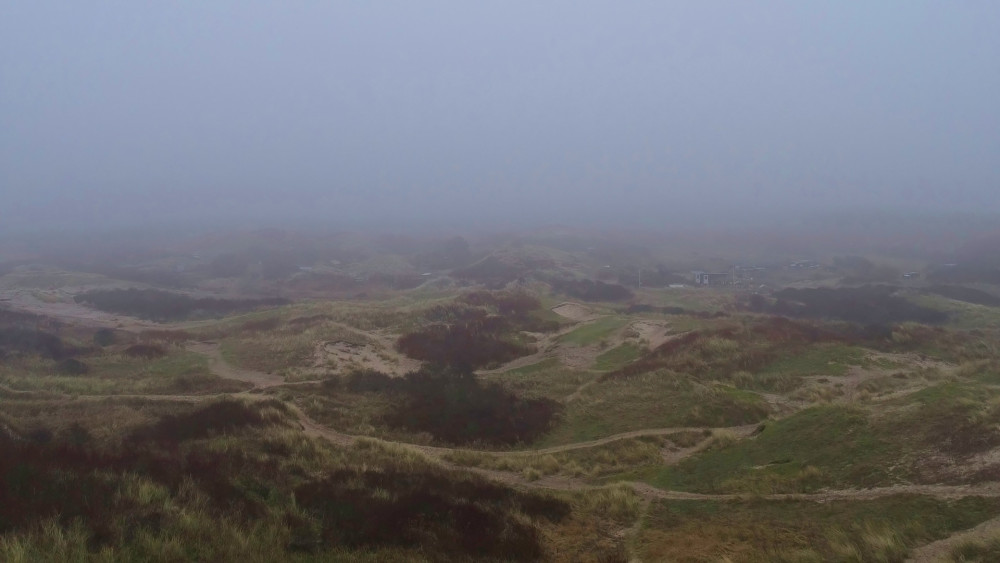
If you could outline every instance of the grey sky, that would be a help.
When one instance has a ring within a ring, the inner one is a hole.
[[[464,224],[549,222],[647,223],[708,215],[858,207],[1000,211],[1000,2],[459,2],[211,2],[4,2],[0,11],[0,229],[28,225],[166,223],[183,219],[229,223],[328,218],[337,224]]]

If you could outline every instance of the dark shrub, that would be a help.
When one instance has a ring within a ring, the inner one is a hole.
[[[114,330],[103,328],[96,331],[93,336],[93,341],[95,345],[102,347],[106,347],[114,344],[115,340]]]
[[[92,437],[91,433],[85,428],[78,423],[75,422],[62,432],[61,439],[70,444],[81,446],[91,441]]]
[[[535,315],[542,310],[541,300],[524,291],[476,291],[465,294],[457,299],[458,302],[478,307],[482,307],[509,320],[516,330],[536,332],[551,332],[559,329],[559,323],[553,320],[545,320]]]
[[[487,366],[501,364],[533,352],[532,348],[514,341],[515,326],[505,317],[489,314],[481,309],[448,308],[445,313],[459,315],[461,319],[448,323],[436,323],[400,337],[397,342],[397,348],[409,357],[430,363],[435,366],[452,368],[462,372]]]
[[[373,392],[389,394],[397,398],[393,410],[383,418],[390,426],[421,432],[428,432],[437,439],[455,444],[479,442],[497,444],[514,444],[531,442],[550,429],[559,411],[559,404],[549,399],[524,399],[508,391],[498,383],[482,383],[470,372],[430,371],[413,372],[401,378],[393,378],[375,371],[365,371],[352,373],[345,382],[348,389],[355,392]]]
[[[91,370],[87,364],[72,358],[68,358],[58,362],[56,368],[59,373],[66,375],[82,375],[86,374]]]
[[[287,413],[287,407],[278,400],[270,400],[250,406],[234,401],[227,400],[214,403],[183,415],[167,415],[154,424],[135,430],[130,437],[131,441],[179,442],[206,437],[215,433],[225,432],[246,427],[259,427],[269,424],[259,413],[260,407],[274,407]]]
[[[76,354],[78,350],[62,341],[58,336],[37,330],[17,327],[0,328],[0,357],[15,354],[32,354],[51,359],[64,359]]]
[[[321,522],[321,541],[330,546],[346,545],[353,547],[386,545],[419,546],[428,552],[448,555],[448,559],[484,558],[505,560],[534,561],[543,557],[536,527],[514,520],[510,515],[510,509],[522,511],[531,516],[558,521],[570,513],[568,503],[532,493],[521,493],[478,478],[457,479],[450,475],[427,472],[401,472],[393,470],[337,470],[323,479],[298,486],[295,491],[297,504]],[[376,497],[371,494],[375,490],[385,490],[389,495]]]
[[[794,354],[810,344],[855,341],[856,335],[780,317],[771,317],[758,320],[744,329],[733,327],[688,332],[666,342],[639,359],[617,370],[603,375],[602,380],[625,378],[663,368],[678,373],[685,373],[697,376],[709,375],[724,376],[736,371],[757,371],[779,358]],[[704,344],[715,337],[736,340],[739,345],[729,354],[717,354]]]
[[[365,370],[361,371],[356,371],[348,375],[346,379],[346,387],[349,391],[358,393],[369,392],[389,392],[397,389],[398,387],[392,377],[380,372],[373,370]]]
[[[29,441],[39,444],[46,444],[52,441],[54,434],[49,428],[40,427],[29,431],[26,436]]]

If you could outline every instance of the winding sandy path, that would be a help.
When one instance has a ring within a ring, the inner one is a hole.
[[[951,554],[954,549],[967,542],[987,543],[994,540],[1000,539],[1000,518],[995,518],[981,523],[973,528],[958,532],[948,537],[925,545],[912,551],[906,562],[911,563],[949,563],[953,561]]]
[[[707,500],[722,501],[755,498],[770,500],[800,500],[818,502],[845,500],[869,500],[900,494],[918,494],[943,499],[956,499],[972,496],[1000,498],[1000,482],[971,485],[901,485],[863,489],[823,490],[811,493],[754,495],[746,494],[707,494],[659,489],[641,482],[622,482],[645,499],[680,500]],[[166,400],[190,402],[228,397],[258,400],[270,397],[258,391],[287,384],[280,376],[234,367],[225,361],[216,342],[193,342],[186,349],[207,356],[211,371],[219,377],[253,384],[253,390],[244,392],[206,395],[91,395],[66,396],[69,400],[92,399],[127,399]],[[530,481],[515,473],[460,466],[442,460],[443,454],[466,451],[482,451],[384,441],[424,453],[443,465],[454,469],[468,471],[510,484],[540,489],[579,491],[603,489],[604,485],[591,485],[572,478],[560,476],[550,476]],[[714,430],[702,427],[673,427],[630,431],[594,440],[531,450],[484,452],[496,456],[542,455],[600,446],[619,440],[648,436],[659,436],[682,432]],[[995,519],[941,541],[930,544],[913,552],[916,561],[933,560],[958,542],[977,537],[1000,533],[1000,519]],[[307,435],[325,439],[340,446],[349,446],[362,437],[342,433],[317,423],[305,414],[297,405],[286,403]],[[75,321],[86,322],[91,326],[105,326],[103,320],[96,322],[90,309],[85,316],[74,306],[63,308],[55,315],[51,309],[44,313],[58,317],[71,316]],[[726,429],[741,435],[750,434],[758,425],[754,424]],[[146,329],[145,322],[129,323],[131,329]],[[702,448],[687,448],[689,456]],[[7,392],[20,392],[4,388]]]
[[[236,368],[227,362],[222,356],[220,346],[214,342],[193,342],[185,346],[186,350],[206,356],[209,360],[209,367],[213,374],[221,378],[240,381],[249,383],[256,388],[264,388],[273,387],[285,384],[284,378],[277,375],[251,370]]]

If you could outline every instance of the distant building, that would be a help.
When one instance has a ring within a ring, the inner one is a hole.
[[[694,274],[695,285],[704,286],[718,286],[731,285],[733,277],[730,272],[716,273],[699,271],[695,271]]]

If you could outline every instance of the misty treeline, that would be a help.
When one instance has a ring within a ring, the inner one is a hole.
[[[594,302],[616,302],[629,300],[634,297],[632,291],[622,285],[607,283],[597,280],[580,280],[550,279],[549,282],[553,290],[573,298]]]
[[[128,289],[93,290],[75,296],[74,300],[78,303],[89,305],[106,312],[131,316],[161,322],[185,320],[193,318],[222,316],[233,313],[249,311],[262,307],[271,307],[289,304],[289,300],[278,298],[245,299],[194,298],[186,295],[161,290],[129,288]]]

